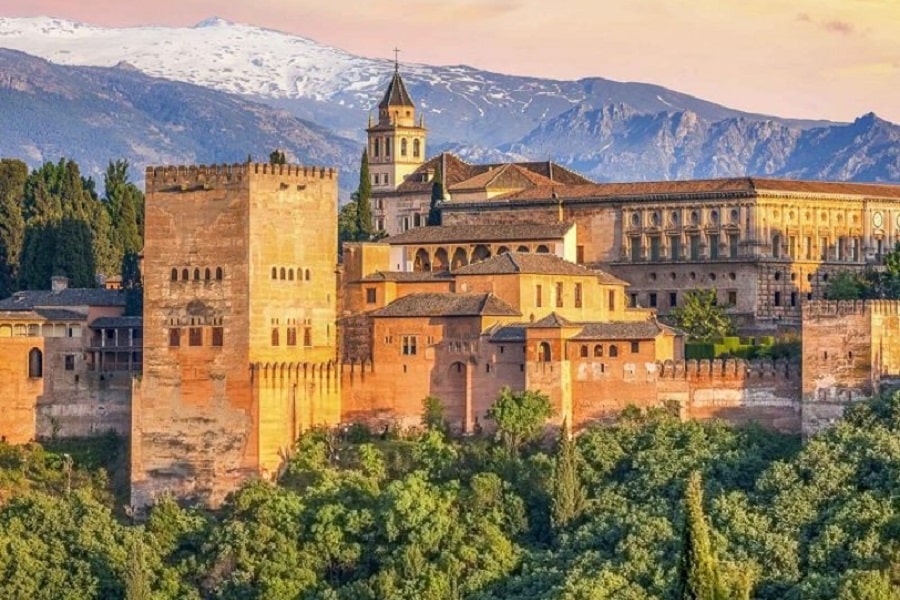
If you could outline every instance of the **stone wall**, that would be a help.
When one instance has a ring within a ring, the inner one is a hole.
[[[44,393],[44,378],[29,378],[28,365],[29,352],[34,349],[44,352],[44,337],[11,337],[4,338],[0,344],[0,379],[3,383],[3,393],[0,399],[0,439],[13,444],[26,443],[35,439],[37,434],[35,411],[37,399]]]

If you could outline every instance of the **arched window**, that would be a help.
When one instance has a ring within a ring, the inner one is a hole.
[[[271,345],[274,346],[279,346],[280,341],[279,336],[279,329],[277,328],[273,328],[271,332]]]
[[[530,252],[529,248],[526,246],[522,245],[517,248],[517,252],[526,253]]]
[[[43,359],[41,350],[37,348],[33,348],[29,351],[28,358],[28,376],[31,378],[41,378],[43,369]]]
[[[403,157],[407,156],[407,142],[406,138],[402,138],[401,141],[401,152],[400,152]]]
[[[305,278],[304,276],[305,281],[310,281],[311,277],[311,273],[310,269],[306,269],[305,272]]]
[[[171,272],[171,281],[177,281],[178,279],[178,272],[176,268],[173,268]]]
[[[375,137],[373,141],[373,154],[376,158],[380,156],[380,138]]]
[[[618,349],[616,345],[610,345],[609,352],[609,356],[612,357],[617,357],[618,355]]]
[[[194,281],[199,281],[200,279],[200,272],[199,268],[195,268],[194,270],[193,277]]]
[[[536,253],[549,253],[550,251],[548,246],[544,245],[539,245],[536,249]]]
[[[184,268],[182,271],[182,279],[183,281],[187,281],[189,278],[189,272],[187,268]]]
[[[294,270],[295,269],[292,268],[288,269],[288,279],[289,281],[293,281],[294,279]]]
[[[271,274],[271,278],[274,280],[278,279],[277,278],[277,269],[276,267],[272,267]]]
[[[280,278],[281,280],[285,280],[286,278],[286,270],[283,266],[280,270]]]
[[[223,278],[223,271],[221,267],[216,267],[215,277],[217,281],[221,281]]]
[[[596,344],[594,348],[594,357],[603,357],[603,345],[601,344]]]
[[[414,140],[413,141],[413,157],[416,158],[420,157],[420,140],[416,139]]]
[[[212,276],[211,269],[206,267],[204,275],[204,279],[207,281],[211,280]]]
[[[385,149],[384,153],[386,158],[389,158],[391,154],[391,138],[385,138]]]
[[[580,357],[584,358],[588,357],[588,346],[586,345],[581,345],[580,350]]]
[[[541,362],[550,362],[552,357],[551,352],[550,344],[546,342],[541,342],[538,348],[538,360]]]

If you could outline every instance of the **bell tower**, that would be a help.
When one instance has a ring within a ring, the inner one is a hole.
[[[399,73],[399,63],[395,54],[395,70],[383,97],[378,106],[378,117],[376,122],[369,118],[367,151],[373,192],[394,190],[414,171],[425,161],[426,130],[421,116],[416,120],[416,109]]]

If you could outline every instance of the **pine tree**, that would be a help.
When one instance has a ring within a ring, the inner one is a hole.
[[[439,205],[444,196],[444,189],[443,174],[441,168],[441,163],[439,159],[433,178],[430,207],[427,222],[428,226],[441,226],[441,215]]]
[[[23,162],[13,159],[1,159],[0,164],[0,254],[0,297],[6,297],[14,290],[24,238],[25,224],[22,212],[22,204],[24,193],[24,185],[28,175],[27,165]]]
[[[357,241],[367,241],[371,239],[374,233],[373,218],[370,197],[371,199],[371,182],[370,177],[367,151],[364,150],[361,157],[359,186],[357,191],[355,200],[357,205],[356,215],[357,231]]]
[[[561,430],[555,462],[551,499],[551,524],[557,533],[579,516],[583,510],[586,499],[584,490],[579,477],[577,450],[576,446],[570,438],[565,422]]]
[[[129,550],[128,563],[124,578],[125,596],[125,600],[150,600],[152,596],[150,585],[150,575],[146,563],[144,553],[144,543],[139,537],[135,537],[130,545]]]
[[[694,471],[689,477],[684,500],[685,521],[682,540],[682,552],[679,567],[679,588],[678,599],[683,600],[717,600],[721,598],[716,579],[716,565],[712,552],[709,531],[702,505],[702,482],[699,472]]]

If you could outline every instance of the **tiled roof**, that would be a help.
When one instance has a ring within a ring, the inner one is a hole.
[[[526,334],[527,324],[516,323],[496,326],[487,332],[490,336],[491,342],[524,342],[526,339]]]
[[[652,339],[659,335],[663,330],[655,321],[637,321],[631,322],[585,323],[582,330],[572,339],[605,340],[634,339]]]
[[[422,282],[446,280],[453,277],[447,272],[427,272],[429,271],[417,272],[385,271],[377,271],[364,277],[361,281],[368,282],[386,281],[405,282]]]
[[[572,228],[574,224],[568,223],[541,224],[537,223],[511,223],[500,226],[494,225],[457,225],[447,226],[417,227],[387,238],[382,241],[394,245],[451,243],[504,242],[538,240],[557,240],[563,238]]]
[[[418,293],[404,296],[392,302],[383,308],[369,313],[374,317],[443,317],[466,316],[520,316],[519,312],[502,300],[491,294]]]
[[[10,297],[0,301],[0,310],[30,310],[34,308],[45,307],[90,306],[125,306],[125,293],[120,290],[110,290],[99,288],[67,288],[58,292],[43,290],[18,291]]]
[[[94,320],[89,326],[93,329],[99,329],[104,328],[108,329],[129,328],[142,328],[142,317],[138,316],[120,316],[118,317],[101,317]]]
[[[493,275],[518,273],[587,276],[597,277],[601,283],[615,285],[628,285],[628,283],[601,270],[591,269],[571,262],[552,254],[509,252],[475,263],[456,269],[453,273],[457,275]]]
[[[869,197],[900,198],[900,185],[815,181],[744,178],[647,182],[607,183],[580,185],[546,185],[504,194],[488,201],[517,201],[559,199],[640,199],[644,197],[687,196],[702,194],[720,194],[742,196],[751,196],[760,191],[817,194],[856,195]]]
[[[406,88],[398,71],[395,70],[387,89],[378,107],[382,109],[392,106],[415,106]]]
[[[571,327],[578,326],[555,312],[553,312],[548,315],[530,324],[529,326],[535,328],[550,328]]]
[[[528,170],[514,163],[506,163],[495,168],[493,167],[475,176],[456,184],[450,186],[450,192],[456,192],[466,190],[478,190],[492,188],[525,188],[544,185],[553,185],[553,181],[548,178]]]
[[[0,318],[6,320],[29,321],[85,321],[88,315],[80,312],[64,309],[42,308],[44,309],[22,310],[0,310]]]
[[[590,180],[568,169],[550,161],[536,162],[498,163],[472,165],[451,153],[446,152],[433,157],[421,165],[394,191],[386,194],[401,193],[430,192],[433,183],[427,179],[427,173],[435,171],[440,163],[445,189],[450,190],[461,183],[492,171],[496,171],[507,165],[513,165],[528,174],[533,185],[540,185],[556,183],[564,185],[594,184]],[[464,189],[472,189],[468,182]],[[488,181],[494,176],[487,176]]]

